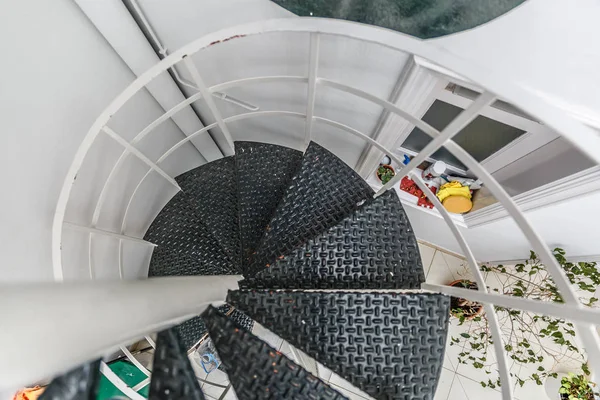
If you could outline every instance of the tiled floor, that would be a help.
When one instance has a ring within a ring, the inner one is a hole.
[[[459,365],[457,361],[458,354],[463,350],[457,346],[447,346],[441,374],[434,400],[501,400],[501,394],[499,390],[484,388],[480,385],[480,380],[494,379],[496,372],[489,375],[466,365]],[[419,242],[420,250],[427,282],[438,284],[447,284],[456,279],[470,278],[470,274],[463,259]],[[368,396],[336,374],[317,363],[319,377],[333,388],[352,400],[372,399]],[[279,337],[256,323],[254,333],[288,357],[294,359],[290,345]],[[532,384],[527,384],[523,388],[517,387],[514,392],[515,398],[519,400],[548,400],[543,387]],[[229,382],[226,374],[220,371],[210,373],[208,378],[196,362],[196,371],[199,377],[218,384],[227,386]],[[203,387],[208,399],[219,399],[224,388],[204,383]],[[450,319],[449,332],[450,336],[456,336],[463,332],[464,327],[459,327],[456,319]],[[495,276],[489,276],[488,283],[492,288],[500,285]],[[526,375],[520,366],[512,365],[511,372],[517,373],[521,376]],[[231,389],[223,399],[229,400],[236,399],[235,393]],[[495,360],[495,356],[491,350],[486,356],[491,360]]]

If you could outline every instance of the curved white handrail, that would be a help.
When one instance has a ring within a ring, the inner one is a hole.
[[[577,148],[600,165],[600,138],[593,130],[566,116],[558,109],[533,92],[503,79],[499,72],[487,70],[470,60],[465,60],[431,44],[388,30],[345,21],[307,18],[262,21],[228,29],[204,36],[168,56],[144,73],[121,93],[98,118],[84,139],[67,174],[58,202],[53,225],[53,267],[56,280],[63,279],[61,245],[64,218],[74,180],[86,155],[100,131],[113,132],[106,126],[109,120],[128,100],[157,76],[180,61],[188,68],[200,92],[171,109],[149,125],[129,143],[116,134],[112,136],[126,148],[109,175],[94,209],[92,229],[97,222],[106,196],[105,191],[119,169],[120,164],[129,153],[135,154],[151,167],[138,184],[128,201],[121,225],[121,233],[114,236],[124,235],[128,213],[138,190],[151,171],[156,171],[168,180],[176,182],[157,166],[189,140],[218,126],[232,148],[233,143],[227,124],[249,118],[283,115],[302,118],[306,120],[305,141],[311,140],[312,122],[323,122],[361,138],[382,151],[388,153],[384,146],[361,132],[339,122],[314,115],[315,94],[319,86],[327,86],[368,100],[405,119],[422,130],[433,138],[429,145],[383,189],[389,188],[408,173],[429,197],[444,218],[465,254],[480,290],[471,296],[483,300],[494,338],[501,338],[497,319],[492,306],[496,297],[488,293],[472,252],[450,215],[422,181],[410,171],[419,161],[444,146],[476,174],[504,206],[530,241],[556,282],[566,303],[557,310],[564,313],[571,311],[578,330],[586,347],[593,370],[600,371],[600,339],[590,323],[589,311],[583,309],[563,271],[530,223],[507,193],[481,165],[451,139],[465,123],[477,116],[479,109],[497,97],[507,101],[559,132]],[[324,34],[340,36],[373,43],[417,56],[439,65],[485,88],[486,92],[466,111],[441,132],[386,100],[360,89],[327,79],[318,77],[319,37]],[[196,52],[223,41],[248,36],[278,32],[302,32],[310,34],[310,43],[308,76],[263,76],[239,79],[206,87],[191,58]],[[211,93],[245,85],[272,82],[307,83],[307,113],[274,110],[253,112],[223,118],[211,97]],[[162,122],[200,97],[204,97],[216,121],[175,144],[154,163],[141,154],[134,145]],[[494,340],[502,382],[510,382],[506,360],[500,340]],[[532,304],[522,299],[501,299],[501,301],[542,310],[547,304]],[[503,399],[511,399],[511,385],[505,384],[502,388]],[[119,274],[123,277],[122,254],[122,240],[119,238]],[[554,312],[556,307],[545,307],[548,312]],[[90,273],[93,274],[92,262],[90,253]],[[450,289],[435,288],[450,294]]]

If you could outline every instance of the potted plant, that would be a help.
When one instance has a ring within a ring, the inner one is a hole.
[[[451,297],[451,311],[452,315],[462,320],[472,320],[483,312],[483,305],[479,303],[462,298]],[[449,286],[464,288],[472,290],[478,290],[478,287],[476,283],[465,279],[457,280],[450,283]]]
[[[499,306],[493,306],[499,323],[502,327],[502,341],[507,357],[518,366],[527,366],[516,371],[528,371],[524,374],[511,372],[514,380],[521,386],[530,381],[540,386],[549,378],[558,378],[559,374],[550,370],[550,365],[560,365],[564,362],[580,362],[579,374],[590,375],[585,351],[578,346],[575,340],[576,331],[573,324],[567,320]],[[528,260],[523,263],[512,266],[494,265],[483,265],[479,268],[484,274],[485,282],[496,282],[495,286],[489,290],[506,295],[548,302],[560,303],[564,302],[556,284],[536,254],[532,251]],[[498,375],[491,375],[497,368],[497,362],[488,356],[494,342],[486,315],[482,314],[469,319],[459,312],[451,314],[460,318],[458,325],[461,329],[450,338],[450,346],[457,346],[462,349],[458,356],[458,363],[482,370],[490,378],[480,382],[483,387],[495,388],[501,385]],[[584,306],[593,307],[599,300],[593,295],[600,283],[600,271],[594,262],[582,262],[574,263],[567,261],[564,250],[557,248],[552,252],[571,283],[580,289],[580,300]],[[473,288],[470,283],[468,288]]]
[[[384,185],[390,181],[395,175],[395,171],[393,167],[391,165],[387,164],[381,164],[377,170],[377,176],[378,178]]]
[[[561,379],[561,385],[559,390],[560,398],[562,400],[594,400],[598,394],[593,392],[594,383],[589,382],[586,376],[582,374],[578,375],[570,373]]]

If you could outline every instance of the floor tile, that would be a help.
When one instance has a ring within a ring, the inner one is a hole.
[[[455,376],[454,372],[443,367],[442,369],[436,390],[434,400],[445,400],[447,399]]]
[[[431,265],[436,249],[434,248],[421,243],[418,243],[419,250],[421,257],[423,267],[425,274],[427,274]]]
[[[364,398],[370,399],[371,397],[338,375],[333,372],[328,383],[337,390],[339,388],[343,389],[345,392],[349,392],[359,397],[350,397],[353,398],[365,399]]]
[[[455,376],[453,380],[446,400],[469,400],[465,391],[463,387]],[[439,399],[436,395],[435,400],[442,400],[444,399]],[[471,400],[481,400],[478,398],[474,398]]]
[[[332,371],[327,368],[320,363],[317,363],[317,366],[319,378],[325,382],[329,382],[330,379],[332,375]]]
[[[467,279],[471,278],[472,279],[470,271],[465,260],[451,255],[443,252],[437,252],[441,254],[449,269],[455,277],[455,279],[460,279],[462,278]]]
[[[446,285],[457,279],[449,268],[444,258],[442,253],[440,251],[436,251],[434,256],[426,278],[427,283]]]
[[[482,399],[489,400],[502,400],[502,395],[500,391],[486,387],[487,388],[482,387],[478,381],[472,380],[459,375],[457,375],[453,385],[453,389],[456,384],[457,380],[462,387],[466,396],[462,399],[474,400],[478,400]],[[449,400],[460,400],[457,398],[449,397]]]
[[[458,356],[462,351],[464,344],[462,341],[457,344],[452,344],[451,337],[460,337],[461,333],[465,332],[466,327],[459,325],[459,319],[450,316],[448,327],[448,335],[446,343],[443,366],[445,368],[455,371],[458,365]]]
[[[336,385],[330,384],[331,388],[337,391],[341,394],[343,395],[350,400],[361,400],[370,399],[370,397],[364,397],[360,395],[353,392],[351,392],[343,388]]]
[[[254,327],[252,333],[257,336],[261,339],[266,342],[272,347],[276,349],[279,349],[283,341],[282,339],[278,337],[278,336],[261,325],[255,321]]]

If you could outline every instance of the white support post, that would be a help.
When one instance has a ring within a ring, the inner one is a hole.
[[[193,61],[190,56],[184,56],[183,62],[190,73],[195,84],[202,95],[207,105],[214,117],[226,140],[232,151],[235,151],[233,140],[227,126],[223,120],[223,118],[210,93]]]
[[[100,358],[116,350],[125,343],[130,343],[150,333],[162,330],[198,315],[210,304],[220,304],[225,300],[228,290],[237,290],[241,275],[225,276],[196,276],[153,278],[142,280],[101,282],[39,283],[0,285],[0,318],[2,325],[0,332],[0,343],[11,344],[3,347],[3,354],[0,358],[0,390],[22,386],[58,375],[86,362]],[[52,327],[51,331],[39,329],[23,329],[31,325],[31,320],[40,326]]]
[[[95,228],[83,226],[68,222],[63,222],[63,226],[72,230],[93,234],[97,234],[110,237],[121,240],[123,240],[155,247],[157,245],[139,238],[128,236],[121,234],[116,233]]]
[[[307,100],[306,120],[305,129],[304,148],[307,148],[312,138],[312,129],[314,112],[316,95],[318,69],[320,46],[320,38],[318,33],[310,33],[310,45],[309,64],[308,77]]]
[[[181,189],[175,180],[136,148],[128,142],[123,137],[118,134],[113,130],[107,126],[102,127],[103,131],[120,144],[127,150],[162,176],[170,183],[174,186],[181,191]]]
[[[441,131],[439,135],[430,142],[411,160],[409,164],[399,169],[395,176],[378,191],[375,197],[379,196],[392,187],[411,171],[419,165],[440,148],[449,140],[459,132],[474,119],[478,116],[480,111],[485,107],[489,105],[495,100],[495,96],[488,92],[484,92],[466,109],[456,117]]]

